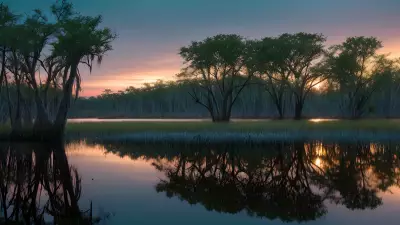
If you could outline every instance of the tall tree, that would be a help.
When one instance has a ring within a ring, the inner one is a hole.
[[[35,126],[37,127],[50,126],[50,122],[42,100],[40,94],[40,87],[41,85],[39,77],[37,75],[40,60],[42,53],[46,47],[55,31],[55,25],[48,22],[48,18],[39,10],[35,10],[31,16],[28,16],[16,34],[21,37],[25,37],[25,40],[18,41],[19,54],[21,55],[22,61],[21,68],[26,77],[27,83],[34,92],[34,97],[36,105],[36,114]]]
[[[227,122],[230,120],[232,107],[240,94],[244,88],[250,81],[252,74],[246,73],[245,69],[246,43],[241,36],[230,34],[220,34],[198,42],[192,42],[189,46],[181,47],[180,54],[184,61],[187,65],[186,72],[183,77],[193,81],[197,81],[195,86],[190,93],[195,102],[205,107],[209,112],[214,122]]]
[[[59,21],[60,29],[61,30],[56,36],[57,40],[53,45],[53,55],[64,58],[66,63],[65,67],[69,72],[67,76],[64,79],[62,86],[63,93],[55,123],[56,128],[63,134],[66,123],[68,110],[69,108],[73,93],[74,83],[75,85],[75,95],[78,96],[81,84],[81,78],[78,67],[81,64],[87,65],[91,72],[92,68],[92,63],[96,58],[98,63],[101,63],[103,56],[112,49],[111,43],[117,36],[108,28],[98,28],[102,21],[102,17],[98,16],[94,17],[78,15]]]
[[[343,114],[351,118],[356,119],[364,115],[367,111],[369,102],[373,93],[376,91],[379,86],[380,71],[373,69],[374,60],[377,55],[377,50],[383,46],[380,41],[373,37],[362,37],[352,37],[348,38],[341,44],[332,47],[328,56],[327,63],[328,70],[332,76],[332,79],[337,82],[341,93],[342,93],[342,99],[340,107]]]
[[[0,49],[1,59],[0,82],[0,94],[2,90],[4,82],[8,88],[7,71],[7,55],[10,50],[10,46],[13,41],[9,34],[16,23],[18,18],[14,13],[12,13],[8,6],[2,3],[0,5]],[[7,103],[8,111],[10,115],[11,122],[13,122],[13,118],[11,118],[12,110],[11,105]],[[7,87],[7,96],[9,96],[9,91]],[[3,104],[3,102],[0,103]]]
[[[107,28],[100,28],[102,20],[101,16],[92,17],[88,16],[83,16],[75,12],[72,5],[65,0],[62,0],[51,6],[51,14],[44,13],[39,10],[35,10],[26,16],[24,20],[18,21],[16,16],[4,5],[0,4],[0,44],[1,64],[0,85],[7,87],[7,99],[9,114],[14,132],[11,134],[17,136],[21,133],[14,130],[21,128],[21,115],[22,111],[30,112],[31,110],[22,109],[21,102],[25,109],[27,104],[31,104],[29,96],[27,97],[28,101],[24,100],[22,89],[28,89],[35,105],[29,105],[30,109],[36,110],[34,119],[33,134],[43,138],[50,134],[52,140],[53,135],[62,135],[65,127],[67,115],[73,95],[78,96],[81,84],[81,77],[79,71],[79,65],[87,65],[92,71],[92,62],[96,59],[100,63],[105,53],[111,49],[111,42],[117,36]],[[29,118],[28,113],[23,113],[28,122],[33,120]]]
[[[294,111],[294,119],[301,119],[305,101],[309,94],[315,86],[323,82],[326,78],[323,73],[319,72],[316,68],[318,68],[318,60],[320,60],[324,53],[324,43],[326,39],[322,34],[313,34],[300,32],[295,34],[282,34],[276,39],[274,52],[278,55],[272,59],[278,63],[278,67],[283,75],[287,70],[287,76],[281,76],[277,79],[280,81],[285,81],[287,85],[290,89],[293,95]]]
[[[377,92],[380,92],[381,97],[380,98],[381,100],[379,105],[376,105],[376,107],[380,107],[384,116],[390,118],[394,116],[393,112],[396,108],[398,104],[397,99],[400,89],[400,58],[394,58],[396,59],[389,58],[389,55],[380,55],[376,57],[375,64],[373,68],[373,74],[379,78],[380,84],[378,88]]]
[[[276,38],[267,37],[259,41],[252,42],[255,48],[255,53],[253,59],[253,63],[255,74],[256,75],[263,79],[265,88],[277,110],[279,117],[279,119],[283,119],[285,115],[285,109],[288,92],[288,87],[287,82],[291,73],[290,69],[285,65],[286,55],[282,54],[279,47],[280,41]]]

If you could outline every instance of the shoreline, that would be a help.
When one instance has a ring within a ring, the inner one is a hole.
[[[84,138],[98,140],[107,140],[124,141],[140,143],[196,143],[200,144],[215,143],[252,143],[256,144],[274,141],[318,140],[337,141],[395,141],[400,140],[400,121],[394,121],[382,119],[375,120],[339,121],[326,121],[316,122],[304,120],[297,121],[291,120],[247,121],[240,121],[229,123],[195,122],[189,122],[185,121],[177,122],[126,122],[72,123],[67,125],[67,138]]]
[[[319,131],[306,133],[300,132],[278,132],[274,133],[270,132],[250,133],[231,132],[227,133],[211,132],[203,132],[199,133],[191,132],[171,132],[167,133],[157,132],[143,132],[128,134],[105,134],[101,135],[91,134],[84,134],[67,136],[67,140],[84,139],[94,141],[112,141],[143,144],[225,144],[243,144],[256,145],[274,142],[307,141],[321,141],[344,142],[375,142],[396,141],[400,142],[400,133],[387,133],[365,132],[321,132]]]
[[[322,121],[316,122],[304,120],[297,121],[293,120],[247,121],[238,121],[230,123],[195,122],[185,121],[163,122],[159,121],[155,122],[96,122],[68,123],[66,128],[65,139],[77,138],[84,139],[111,139],[115,140],[151,143],[161,142],[164,143],[170,142],[197,143],[220,143],[224,142],[241,143],[260,143],[273,141],[292,140],[344,140],[355,141],[360,140],[364,141],[395,140],[400,140],[400,121],[380,119],[366,120],[352,121],[347,120],[333,121]],[[32,132],[27,131],[21,135],[16,139],[10,139],[10,127],[4,126],[0,128],[0,141],[44,141],[42,140],[36,140]]]

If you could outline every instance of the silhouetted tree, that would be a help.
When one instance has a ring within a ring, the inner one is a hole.
[[[239,95],[253,76],[245,71],[246,43],[243,38],[237,35],[217,35],[198,42],[192,42],[189,46],[181,48],[180,53],[186,64],[188,65],[185,72],[180,77],[196,81],[196,88],[193,88],[190,94],[195,102],[205,107],[209,112],[214,122],[226,122],[230,120],[232,107],[236,101]]]
[[[371,66],[372,61],[377,55],[377,50],[382,47],[381,42],[375,38],[371,37],[350,37],[343,43],[339,45],[333,46],[328,58],[328,73],[332,73],[332,79],[338,83],[339,89],[343,94],[342,95],[341,110],[351,118],[355,119],[359,118],[366,112],[368,105],[373,93],[377,90],[379,83],[380,73],[385,71],[372,71]]]

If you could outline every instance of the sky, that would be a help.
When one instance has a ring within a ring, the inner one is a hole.
[[[283,33],[308,32],[322,33],[328,37],[327,45],[339,43],[349,36],[376,36],[383,42],[382,54],[391,52],[391,57],[400,56],[400,0],[71,0],[76,10],[85,15],[102,15],[104,20],[103,25],[108,27],[118,34],[118,38],[113,42],[113,51],[108,52],[101,65],[94,68],[91,74],[84,74],[82,96],[91,96],[99,94],[105,89],[110,89],[114,91],[122,90],[129,86],[139,87],[145,82],[153,82],[158,79],[171,80],[184,64],[178,54],[180,47],[188,45],[192,41],[198,41],[217,34],[239,34],[246,38],[261,38],[267,36],[276,36]],[[3,0],[12,10],[18,13],[27,12],[36,8],[46,10],[55,0]]]

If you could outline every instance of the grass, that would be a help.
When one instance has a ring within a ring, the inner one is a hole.
[[[279,120],[263,121],[242,121],[227,123],[197,122],[111,122],[91,123],[87,122],[83,123],[71,123],[67,125],[67,133],[116,133],[121,134],[125,133],[148,132],[221,132],[243,132],[248,133],[257,132],[299,132],[306,131],[343,132],[367,131],[369,132],[400,132],[400,120],[370,119],[372,120],[365,120],[351,121],[347,120],[314,122],[304,120],[300,121],[289,120],[277,121]]]
[[[229,123],[216,123],[201,121],[189,122],[185,121],[173,122],[95,122],[71,123],[67,124],[66,133],[67,139],[83,139],[81,138],[94,139],[114,140],[150,143],[169,143],[173,142],[182,143],[250,143],[261,143],[270,141],[287,140],[332,140],[367,141],[400,140],[400,120],[370,119],[365,120],[351,121],[347,120],[329,121],[320,121],[318,122],[306,120],[299,121],[289,120],[277,121],[279,120],[261,121],[237,121]],[[0,126],[0,136],[3,140],[7,140],[10,128],[6,126]]]
[[[272,141],[317,140],[344,141],[391,141],[400,139],[400,120],[391,120],[377,119],[373,120],[345,121],[346,120],[335,121],[326,121],[314,122],[306,120],[299,121],[289,120],[277,121],[279,120],[261,121],[240,121],[228,123],[197,122],[114,122],[92,123],[71,123],[67,125],[67,138],[82,138],[102,140],[124,141],[140,143],[160,143],[213,144],[226,143],[249,144],[260,144]]]

